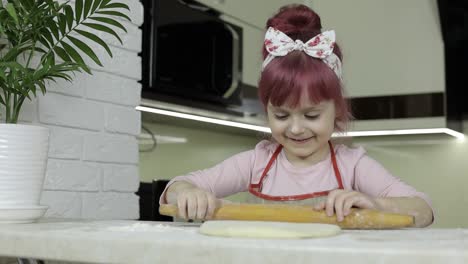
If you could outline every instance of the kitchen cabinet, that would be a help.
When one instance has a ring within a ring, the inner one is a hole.
[[[324,30],[334,29],[337,35],[337,41],[343,52],[344,60],[343,73],[348,97],[368,97],[413,94],[436,93],[445,92],[444,47],[438,12],[437,1],[377,0],[344,1],[340,0],[312,0],[310,6],[320,14]]]
[[[104,221],[90,220],[48,220],[39,223],[23,224],[0,224],[0,256],[18,257],[48,260],[93,263],[220,263],[240,264],[251,263],[261,264],[282,263],[345,263],[349,264],[386,263],[468,263],[468,230],[460,228],[452,229],[429,229],[371,230],[343,230],[341,234],[332,237],[308,239],[264,239],[213,237],[201,235],[198,231],[198,225],[193,223],[171,222],[154,222],[111,220]]]

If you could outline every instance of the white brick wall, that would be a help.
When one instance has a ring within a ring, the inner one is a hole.
[[[138,26],[142,24],[143,10],[139,0],[121,0],[129,5],[132,11],[129,15],[133,23],[123,22],[128,30],[127,35],[120,31],[121,37],[124,42],[123,46],[112,38],[101,33],[95,32],[109,42],[114,58],[110,58],[103,48],[91,42],[87,42],[98,55],[105,67],[101,68],[88,60],[94,74],[76,73],[73,83],[60,80],[56,83],[50,83],[46,95],[25,103],[20,116],[21,122],[40,124],[51,129],[48,165],[41,204],[50,206],[45,216],[54,217],[104,219],[139,219],[138,197],[134,194],[137,190],[139,185],[138,160],[138,145],[136,137],[140,132],[140,113],[133,109],[139,104],[141,85],[137,82],[141,77],[141,58],[137,55],[141,46],[141,32]]]

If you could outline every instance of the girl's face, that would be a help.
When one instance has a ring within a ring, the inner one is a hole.
[[[291,108],[286,105],[276,107],[268,103],[267,110],[268,122],[272,132],[272,136],[279,144],[283,145],[286,156],[291,163],[295,165],[304,166],[311,165],[322,160],[328,155],[329,151],[328,142],[334,130],[336,114],[335,113],[335,107],[333,101],[323,101],[318,104],[310,102],[307,95],[301,97],[301,101],[297,107]]]

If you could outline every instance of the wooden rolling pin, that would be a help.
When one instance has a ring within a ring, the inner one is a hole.
[[[334,224],[339,226],[344,229],[388,229],[409,227],[414,224],[414,216],[389,213],[373,210],[352,208],[350,214],[344,218],[343,222],[338,222],[335,216],[328,217],[324,210],[318,211],[313,210],[311,206],[303,205],[288,205],[266,204],[226,204],[217,209],[214,213],[213,220],[238,220],[261,221],[296,222],[301,223],[317,223]],[[160,205],[159,212],[163,215],[177,217],[178,213],[178,209],[176,205]]]

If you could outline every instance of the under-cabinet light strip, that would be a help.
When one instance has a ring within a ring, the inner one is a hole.
[[[258,131],[270,133],[270,129],[267,127],[248,124],[237,122],[207,117],[200,116],[189,114],[165,110],[142,106],[136,106],[136,110],[154,113],[169,116],[199,121],[204,122],[217,124],[221,125],[241,128]]]
[[[425,128],[423,129],[411,129],[389,130],[363,131],[351,131],[344,133],[339,134],[336,136],[347,136],[351,137],[362,136],[375,136],[396,135],[405,135],[428,134],[441,134],[445,133],[458,139],[464,139],[465,135],[461,133],[451,129],[447,128]]]
[[[439,134],[444,133],[461,140],[465,138],[464,134],[448,128],[428,128],[424,129],[413,129],[391,130],[362,131],[349,131],[345,133],[334,133],[332,137],[351,137],[374,136],[399,135],[431,134]],[[222,125],[269,133],[271,132],[270,128],[262,126],[247,124],[239,122],[224,120],[196,115],[177,112],[166,110],[143,106],[137,106],[135,110],[154,113],[169,116],[181,118]]]

